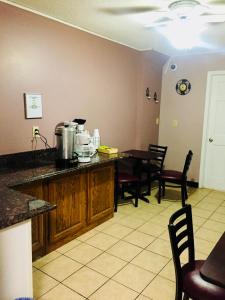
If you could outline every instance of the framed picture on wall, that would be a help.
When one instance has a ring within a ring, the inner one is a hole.
[[[31,119],[42,118],[42,95],[40,94],[31,94],[25,93],[24,96],[25,114],[25,118],[27,119]]]

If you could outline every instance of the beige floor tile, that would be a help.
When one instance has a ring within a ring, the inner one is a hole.
[[[64,284],[85,297],[88,297],[93,293],[100,287],[108,280],[108,278],[86,267],[84,267],[78,271],[65,280],[63,283]]]
[[[135,212],[135,210],[139,209],[136,207],[131,203],[127,203],[127,204],[118,205],[118,212],[123,213],[121,214],[129,215]]]
[[[170,243],[171,242],[161,239],[158,238],[150,244],[147,248],[147,250],[149,250],[153,252],[169,258],[173,257],[172,256],[171,248]]]
[[[154,273],[159,273],[164,266],[168,263],[169,259],[169,258],[164,257],[155,253],[145,250],[142,251],[142,252],[133,259],[131,263],[145,269]]]
[[[132,218],[133,215],[137,218],[142,220],[146,222],[153,218],[154,215],[147,211],[146,212],[146,208],[144,208],[138,211],[134,214],[131,215]]]
[[[83,264],[85,264],[87,263],[102,253],[102,251],[98,249],[87,244],[82,244],[65,253],[65,255]]]
[[[45,265],[51,261],[52,261],[61,255],[59,252],[53,251],[52,252],[35,261],[34,263],[33,261],[33,266],[39,269],[40,268]]]
[[[134,291],[112,280],[110,280],[104,285],[90,297],[88,298],[91,300],[133,300],[137,298],[138,295],[139,294]]]
[[[209,196],[207,196],[200,202],[213,204],[217,205],[221,205],[224,201],[225,199],[223,200],[224,199],[219,199],[213,198]]]
[[[205,228],[215,231],[220,232],[222,234],[225,230],[225,223],[222,223],[211,220],[208,220],[204,223],[203,228]],[[225,221],[225,216],[224,219]]]
[[[214,213],[210,216],[210,220],[216,221],[221,223],[225,223],[225,218],[224,214],[221,214],[216,212]]]
[[[206,201],[204,200],[206,199],[203,200],[194,207],[199,208],[201,208],[207,210],[211,212],[213,212],[218,208],[219,204],[214,203],[210,203]]]
[[[59,248],[56,249],[56,252],[59,252],[63,254],[68,251],[79,245],[81,242],[79,240],[75,239],[76,240],[73,240],[64,245]]]
[[[111,225],[115,223],[116,222],[112,219],[108,220],[105,222],[101,224],[96,227],[95,228],[96,231],[102,231],[107,228],[111,226]]]
[[[99,233],[87,240],[86,239],[86,243],[102,250],[106,250],[119,241],[118,240],[118,239],[107,234],[101,232]]]
[[[136,297],[136,300],[150,300],[148,299],[152,300],[152,298],[147,297],[143,295],[139,295],[137,299]]]
[[[130,264],[129,264],[125,267],[118,273],[112,279],[126,286],[127,287],[132,289],[140,293],[150,282],[155,276],[156,275],[152,273],[137,266]]]
[[[163,226],[167,226],[168,224],[168,217],[161,215],[155,215],[157,216],[153,216],[155,217],[151,219],[151,223],[152,222],[158,225]]]
[[[207,195],[212,198],[225,200],[225,192],[217,191],[212,191]]]
[[[99,256],[90,262],[87,266],[96,271],[108,277],[111,277],[120,270],[128,263],[118,258],[107,253],[103,253],[103,254]]]
[[[159,274],[160,276],[165,278],[169,280],[171,280],[175,282],[175,270],[173,260],[170,260],[168,263],[162,270]]]
[[[98,231],[94,229],[91,230],[85,233],[78,237],[77,238],[78,241],[80,241],[84,242],[85,241],[91,237],[98,233]]]
[[[200,229],[195,232],[195,237],[196,237],[206,240],[215,244],[216,244],[216,243],[219,239],[221,237],[221,233],[207,229],[206,229],[202,227]]]
[[[84,300],[85,298],[68,288],[61,284],[60,284],[45,294],[41,297],[40,296],[39,300],[54,300],[58,299],[63,300]]]
[[[129,234],[129,233],[133,231],[133,229],[127,227],[119,224],[114,224],[109,227],[103,230],[104,233],[108,234],[120,239],[124,237]]]
[[[82,267],[83,265],[65,256],[60,256],[53,261],[42,267],[41,270],[42,271],[48,275],[59,281],[62,281],[76,271]]]
[[[166,231],[162,233],[159,237],[160,238],[165,240],[170,241],[169,233],[167,229]]]
[[[108,252],[107,253],[111,254],[120,258],[124,260],[129,262],[130,261],[138,254],[144,249],[141,248],[131,244],[124,241],[119,241],[119,242],[106,251]]]
[[[35,299],[41,296],[59,284],[60,283],[42,272],[38,270],[37,271],[33,273],[33,291],[34,297]]]
[[[139,227],[145,223],[145,221],[143,219],[137,218],[136,214],[131,214],[133,215],[130,215],[118,221],[119,224],[126,226],[130,228],[135,229]]]
[[[215,245],[215,243],[210,242],[196,237],[195,240],[195,250],[199,252],[204,254],[209,255],[209,254],[212,250]]]
[[[205,218],[204,218],[197,216],[192,216],[193,218],[193,225],[198,226],[200,226],[205,223],[207,219]]]
[[[138,228],[138,231],[143,232],[143,233],[148,234],[152,236],[158,237],[160,235],[166,230],[167,230],[167,227],[165,226],[161,226],[152,222],[148,222],[146,223],[142,226]]]
[[[209,217],[212,213],[212,212],[201,208],[195,207],[194,208],[193,206],[192,211],[193,216],[198,216],[204,218],[209,218]]]
[[[144,248],[148,246],[154,239],[155,241],[155,237],[152,236],[139,231],[134,231],[128,235],[127,236],[123,238],[123,240],[138,246]]]
[[[215,212],[216,213],[217,213],[225,215],[225,206],[220,206],[220,208],[219,206]]]
[[[174,300],[175,298],[175,283],[171,281],[166,279],[159,276],[157,276],[148,286],[142,293],[142,294],[151,298],[154,300]]]

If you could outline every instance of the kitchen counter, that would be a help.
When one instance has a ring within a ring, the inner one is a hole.
[[[115,154],[111,155],[103,154],[98,154],[94,155],[89,163],[80,163],[75,167],[62,169],[56,168],[54,161],[54,149],[50,149],[49,151],[40,149],[34,159],[33,152],[29,152],[0,156],[0,229],[3,229],[7,227],[18,223],[54,209],[56,205],[50,203],[15,190],[17,186],[59,176],[76,172],[86,168],[89,168],[123,158],[125,154]],[[47,152],[52,155],[46,155]],[[51,157],[46,160],[47,156]],[[43,157],[43,152],[44,154],[44,160]]]

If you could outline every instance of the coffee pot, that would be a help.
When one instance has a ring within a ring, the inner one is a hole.
[[[77,123],[73,122],[63,122],[65,123],[60,123],[56,126],[55,130],[56,140],[56,147],[57,151],[56,164],[59,167],[67,167],[76,165],[78,162],[77,155],[74,151],[74,147],[75,137],[76,133]]]

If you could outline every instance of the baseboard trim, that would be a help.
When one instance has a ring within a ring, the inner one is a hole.
[[[191,181],[187,181],[187,184],[188,186],[198,188],[199,187],[199,183],[197,182]]]

